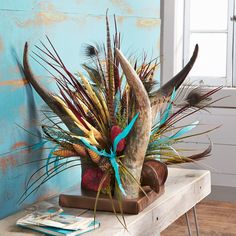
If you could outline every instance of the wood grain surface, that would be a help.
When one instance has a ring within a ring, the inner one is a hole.
[[[200,231],[200,236],[236,236],[236,204],[225,202],[205,200],[198,204],[196,210],[197,208],[197,214]],[[185,217],[183,216],[180,218],[161,233],[161,236],[184,236],[188,235],[187,230]],[[190,224],[191,222],[192,234],[193,236],[196,235],[193,216],[193,213],[190,209],[189,213]]]

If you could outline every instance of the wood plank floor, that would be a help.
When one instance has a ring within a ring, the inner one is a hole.
[[[236,236],[236,204],[229,203],[225,202],[205,200],[197,205],[197,214],[200,231],[200,236]],[[187,227],[184,215],[182,217],[180,218],[170,226],[166,230],[161,233],[161,236],[184,236],[188,235]],[[195,227],[194,224],[194,220],[192,210],[188,213],[190,221],[192,230],[192,236],[196,235]]]

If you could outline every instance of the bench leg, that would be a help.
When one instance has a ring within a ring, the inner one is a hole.
[[[197,236],[200,236],[199,229],[199,227],[197,217],[196,206],[194,206],[193,209],[194,220],[196,229]]]
[[[191,209],[193,209],[193,214],[194,220],[196,231],[196,235],[199,236],[200,236],[199,227],[197,217],[196,206],[195,206]],[[192,236],[191,228],[189,220],[188,214],[186,211],[185,216],[186,222],[188,231],[188,235],[191,236]]]
[[[186,224],[187,222],[188,234],[190,236],[192,236],[191,231],[191,229],[189,219],[187,211],[185,214]]]

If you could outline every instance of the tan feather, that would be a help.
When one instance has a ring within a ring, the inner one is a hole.
[[[93,151],[88,149],[87,152],[88,150],[89,155],[91,158],[93,162],[98,163],[99,163],[99,162],[101,158],[98,154]]]
[[[99,109],[101,117],[102,117],[102,121],[104,121],[106,125],[107,123],[107,121],[105,113],[103,108],[97,96],[87,79],[87,78],[80,73],[79,74],[84,86],[87,90],[90,96],[90,97],[93,101],[98,109]]]
[[[63,149],[59,150],[55,151],[54,150],[53,155],[62,157],[66,157],[77,156],[78,155],[77,152],[69,150]]]
[[[88,152],[87,154],[86,148],[85,148],[79,144],[73,144],[73,147],[76,152],[78,156],[84,157],[88,157]]]
[[[65,103],[60,97],[56,95],[52,95],[56,101],[60,103],[63,107],[68,115],[73,120],[76,126],[77,125],[86,135],[89,132],[81,123],[78,119],[74,114],[68,107]]]
[[[103,144],[107,142],[107,141],[103,136],[101,132],[100,132],[95,128],[88,122],[84,119],[83,119],[85,123],[88,127],[90,130],[87,134],[87,136],[96,140],[100,143]]]

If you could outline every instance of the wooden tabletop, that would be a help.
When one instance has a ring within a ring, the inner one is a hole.
[[[143,211],[137,215],[126,215],[125,218],[128,229],[128,233],[122,226],[113,213],[103,212],[97,212],[96,219],[101,222],[100,228],[85,234],[87,236],[140,236],[156,236],[182,215],[203,199],[210,193],[211,189],[210,172],[203,170],[197,170],[173,168],[169,168],[169,173],[167,181],[165,185],[165,192],[154,202]],[[28,211],[24,210],[8,217],[0,221],[0,236],[21,236],[44,235],[39,233],[18,227],[15,224],[16,220],[27,214],[29,212],[29,208]],[[55,198],[41,204],[40,207],[49,204],[57,204],[58,198]],[[78,214],[83,210],[65,209],[66,212],[74,212]],[[87,211],[83,215],[93,217],[93,211]]]

